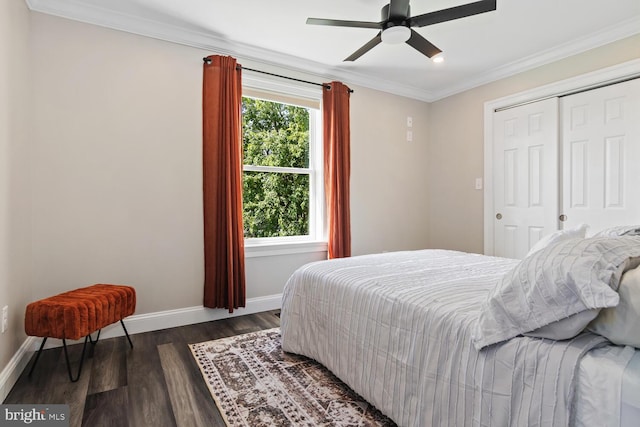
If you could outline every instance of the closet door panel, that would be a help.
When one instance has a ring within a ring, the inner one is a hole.
[[[615,225],[640,224],[640,78],[630,81],[565,97],[561,101],[562,141],[562,193],[562,212],[566,217],[563,229],[582,223],[590,224],[590,234]]]
[[[494,114],[494,230],[494,255],[521,259],[541,237],[557,229],[558,201],[558,99],[554,98],[498,112]]]

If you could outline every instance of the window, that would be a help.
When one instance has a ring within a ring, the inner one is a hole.
[[[271,244],[320,241],[323,237],[323,206],[321,148],[319,141],[320,120],[319,102],[278,94],[245,88],[242,105],[243,157],[243,218],[245,242],[246,246]]]

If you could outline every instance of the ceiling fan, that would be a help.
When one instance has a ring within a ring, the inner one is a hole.
[[[380,30],[375,37],[343,61],[354,61],[370,50],[381,42],[392,44],[405,42],[429,58],[441,52],[438,48],[412,29],[412,27],[422,27],[496,10],[496,0],[483,0],[470,3],[412,17],[410,15],[410,0],[390,0],[390,3],[381,8],[381,22],[375,22],[340,20],[315,18],[308,18],[306,24],[377,29]]]

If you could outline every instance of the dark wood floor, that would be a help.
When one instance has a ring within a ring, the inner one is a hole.
[[[33,360],[27,366],[4,403],[45,404],[70,404],[71,419],[70,426],[220,426],[225,426],[187,344],[201,342],[280,326],[280,321],[277,310],[268,312],[132,335],[134,349],[130,348],[125,337],[100,340],[84,363],[83,371],[78,382],[72,384],[69,380],[62,347],[44,350],[30,379],[27,375]],[[73,345],[69,353],[73,368],[77,367],[82,345]]]

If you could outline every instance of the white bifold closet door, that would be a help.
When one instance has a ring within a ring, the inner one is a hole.
[[[611,226],[640,224],[640,78],[625,82],[561,98],[562,171],[561,212],[564,216],[563,229],[582,223],[590,224],[590,234]]]
[[[493,158],[494,172],[494,255],[512,258],[523,258],[534,244],[543,236],[557,229],[558,225],[559,178],[558,173],[558,131],[559,125],[558,98],[552,98],[496,112],[494,116]]]

